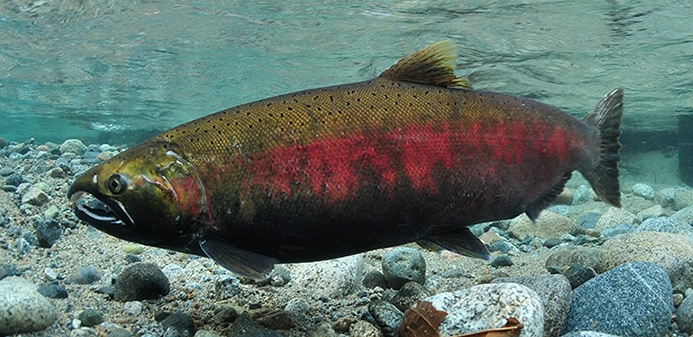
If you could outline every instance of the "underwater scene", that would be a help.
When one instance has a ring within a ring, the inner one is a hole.
[[[693,112],[693,2],[689,1],[337,1],[145,1],[7,0],[0,7],[0,336],[215,337],[267,336],[480,337],[519,336],[688,336],[693,334]]]

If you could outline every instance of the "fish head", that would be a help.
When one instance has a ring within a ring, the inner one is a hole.
[[[86,171],[73,182],[68,191],[68,196],[74,203],[77,217],[104,232],[122,239],[149,245],[186,251],[179,246],[188,243],[198,230],[206,211],[206,195],[202,184],[193,165],[176,153],[174,144],[148,141],[127,150],[105,162]]]

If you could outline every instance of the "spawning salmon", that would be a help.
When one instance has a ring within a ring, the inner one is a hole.
[[[237,274],[258,279],[270,272],[274,264],[323,260],[410,242],[426,242],[464,255],[489,259],[489,252],[468,228],[477,223],[512,218],[525,212],[532,220],[557,197],[574,170],[581,172],[604,202],[619,207],[620,195],[618,176],[623,90],[615,89],[605,95],[582,121],[556,108],[527,98],[473,89],[467,80],[454,74],[455,46],[451,41],[438,42],[403,59],[372,80],[308,90],[273,97],[230,108],[180,125],[149,139],[84,172],[69,188],[68,195],[75,203],[76,216],[100,230],[129,241],[208,257]],[[93,195],[92,202],[85,201],[84,195]]]

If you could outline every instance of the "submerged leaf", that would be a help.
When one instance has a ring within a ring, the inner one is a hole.
[[[435,309],[431,302],[423,301],[418,301],[416,305],[410,308],[405,312],[403,321],[398,332],[401,337],[439,337],[438,328],[440,324],[448,314],[446,312]]]

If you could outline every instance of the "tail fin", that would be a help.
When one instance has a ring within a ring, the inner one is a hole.
[[[620,156],[619,151],[621,147],[619,140],[621,133],[620,127],[622,116],[623,102],[623,88],[618,88],[609,92],[599,101],[594,109],[585,116],[584,122],[596,129],[599,139],[600,150],[598,163],[592,172],[585,174],[586,179],[588,180],[595,191],[605,202],[617,207],[621,207],[620,200],[619,172],[617,165],[620,160]]]

